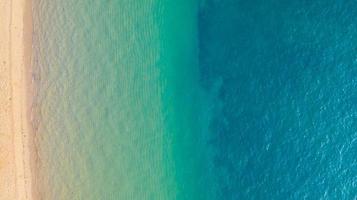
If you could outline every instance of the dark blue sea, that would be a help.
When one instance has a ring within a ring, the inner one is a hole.
[[[214,191],[212,199],[233,200],[260,199],[264,200],[311,199],[357,199],[357,1],[347,0],[206,0],[201,5],[199,15],[199,60],[201,84],[208,93],[216,93],[211,107],[215,111],[209,127],[210,133],[209,146],[213,149],[211,171],[215,179],[210,188]]]

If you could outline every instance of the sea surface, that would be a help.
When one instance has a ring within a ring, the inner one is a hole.
[[[34,100],[34,124],[37,149],[37,184],[43,199],[74,200],[179,200],[312,199],[357,199],[357,1],[315,0],[284,0],[101,0],[33,0],[34,27],[33,50],[33,79],[36,89]]]

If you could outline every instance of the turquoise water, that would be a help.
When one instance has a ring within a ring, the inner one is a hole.
[[[197,5],[195,1],[183,1],[179,3],[172,1],[95,1],[60,0],[56,1],[35,1],[34,10],[35,78],[38,88],[36,97],[38,120],[37,142],[39,147],[39,186],[44,199],[205,199],[202,182],[203,175],[200,171],[202,163],[199,153],[202,148],[197,143],[200,136],[201,126],[198,117],[201,108],[197,101],[200,95],[198,76]]]
[[[107,0],[103,1],[55,0],[34,0],[34,67],[33,78],[37,89],[34,102],[36,139],[38,158],[38,176],[36,181],[43,199],[144,200],[161,199],[214,200],[260,199],[357,199],[356,107],[357,59],[356,54],[357,34],[357,4],[352,1],[319,0],[315,1],[247,0],[181,0]]]

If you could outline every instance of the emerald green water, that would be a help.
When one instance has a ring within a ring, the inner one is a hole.
[[[195,1],[152,0],[144,1],[113,0],[101,1],[55,0],[51,1],[37,0],[34,4],[34,78],[37,89],[35,103],[37,139],[39,159],[38,164],[39,171],[38,186],[44,199],[200,199],[206,199],[203,170],[205,157],[203,153],[201,133],[204,121],[199,115],[202,106],[198,101],[203,95],[198,85],[198,55],[196,21],[197,5]]]

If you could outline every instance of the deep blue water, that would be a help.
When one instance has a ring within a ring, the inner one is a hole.
[[[210,125],[209,147],[213,149],[211,170],[215,181],[211,183],[212,199],[357,199],[357,2],[350,0],[292,0],[288,1],[278,0],[207,0],[202,3],[199,15],[199,59],[202,85],[208,93],[217,92],[212,106],[215,112]]]

